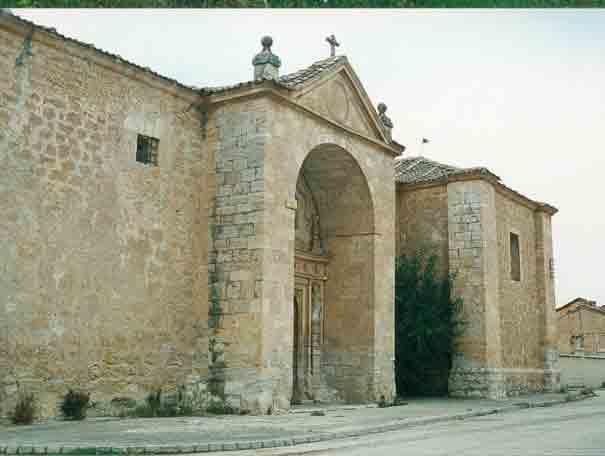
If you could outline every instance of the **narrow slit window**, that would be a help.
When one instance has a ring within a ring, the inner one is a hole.
[[[520,281],[521,277],[520,264],[520,255],[519,236],[514,233],[510,233],[510,250],[511,272],[511,280],[516,281]]]
[[[159,141],[158,139],[139,134],[137,138],[137,146],[136,159],[137,161],[145,164],[149,164],[154,166],[158,166],[158,151]]]

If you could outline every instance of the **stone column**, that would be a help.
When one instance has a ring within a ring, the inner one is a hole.
[[[557,323],[556,307],[554,285],[554,266],[551,221],[552,211],[548,212],[545,208],[539,208],[534,215],[536,230],[536,279],[538,302],[543,304],[544,320],[544,368],[545,372],[544,383],[545,391],[555,392],[560,391],[560,374],[559,361]]]
[[[463,334],[457,341],[449,383],[451,396],[501,398],[505,396],[501,368],[500,318],[499,310],[498,255],[495,196],[495,190],[490,183],[482,180],[451,182],[447,185],[448,194],[448,224],[450,273],[455,274],[454,295],[464,298],[462,317],[464,323]]]

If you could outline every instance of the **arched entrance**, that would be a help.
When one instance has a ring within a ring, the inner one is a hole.
[[[325,144],[315,148],[308,154],[299,171],[296,187],[295,247],[294,251],[293,368],[292,402],[319,401],[326,402],[339,401],[354,402],[367,400],[372,394],[374,327],[373,305],[374,293],[374,211],[369,188],[365,176],[355,159],[344,149],[335,145]]]

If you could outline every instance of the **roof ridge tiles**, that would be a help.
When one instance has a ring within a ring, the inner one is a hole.
[[[341,63],[347,61],[346,55],[338,55],[340,56],[331,57],[314,62],[309,66],[288,74],[283,75],[274,80],[275,83],[287,89],[294,89],[306,83],[319,77],[328,71],[334,68]],[[231,90],[243,87],[252,86],[260,82],[258,81],[249,80],[231,85],[211,87],[204,87],[200,90],[205,93],[212,94],[222,93]]]
[[[163,75],[148,68],[130,61],[117,54],[112,53],[99,48],[92,44],[61,34],[54,28],[41,25],[15,14],[12,10],[11,9],[0,9],[0,18],[8,18],[39,31],[46,32],[60,39],[94,51],[119,63],[133,67],[143,72],[154,76],[188,90],[196,91],[207,94],[220,93],[234,89],[254,85],[256,81],[246,81],[228,85],[210,87],[198,87],[185,84],[175,79]],[[292,89],[297,87],[333,68],[339,63],[347,61],[346,55],[337,55],[339,56],[330,57],[313,62],[310,66],[279,77],[274,82],[279,85],[286,88]]]

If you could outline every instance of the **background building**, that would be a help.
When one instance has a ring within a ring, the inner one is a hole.
[[[584,298],[578,297],[557,309],[558,319],[558,329],[559,339],[558,344],[560,353],[570,354],[579,352],[584,353],[600,353],[605,354],[605,307],[597,305],[595,301],[588,300]]]

